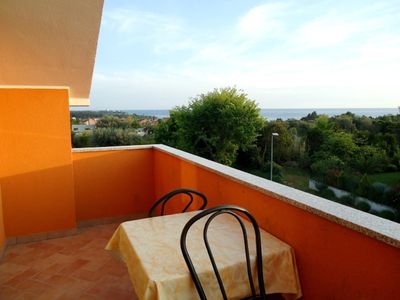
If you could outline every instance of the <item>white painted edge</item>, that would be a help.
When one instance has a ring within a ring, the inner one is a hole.
[[[121,146],[115,146],[101,147],[97,147],[77,148],[73,148],[72,151],[73,153],[92,152],[111,151],[133,150],[146,149],[152,149],[154,148],[152,144],[150,145],[141,145]]]
[[[90,99],[88,98],[71,98],[70,96],[69,101],[69,105],[72,107],[86,107],[90,106]]]
[[[0,85],[0,89],[65,89],[69,90],[71,89],[67,86],[55,86],[37,85]]]
[[[168,146],[157,144],[151,145],[126,146],[118,147],[110,147],[73,149],[74,152],[109,151],[128,150],[147,149],[152,148],[181,159],[187,162],[213,172],[254,189],[268,195],[315,214],[338,224],[359,232],[373,238],[384,242],[395,247],[400,248],[400,224],[376,216],[302,191],[238,170],[192,154]]]

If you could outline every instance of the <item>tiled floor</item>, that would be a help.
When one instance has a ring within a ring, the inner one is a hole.
[[[15,300],[28,299],[50,300],[55,299],[136,299],[125,264],[112,257],[109,252],[104,250],[105,246],[118,224],[111,224],[82,229],[78,235],[38,242],[9,246],[4,257],[0,263],[0,299],[4,300],[9,299]]]

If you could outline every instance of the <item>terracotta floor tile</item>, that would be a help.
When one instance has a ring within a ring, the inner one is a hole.
[[[100,272],[95,272],[81,268],[72,273],[72,276],[75,278],[94,282],[99,280],[104,275]]]
[[[29,266],[19,264],[11,262],[2,262],[0,265],[0,271],[3,273],[17,274],[29,269]]]
[[[30,268],[20,273],[9,280],[4,282],[3,285],[14,287],[18,287],[21,283],[31,278],[38,273],[38,271],[32,268]]]
[[[50,287],[50,286],[41,282],[34,280],[29,279],[19,284],[17,288],[21,291],[23,291],[37,296],[42,294],[46,292]]]
[[[57,299],[62,296],[65,292],[65,288],[57,287],[52,287],[48,289],[44,292],[44,293],[38,296],[37,297],[35,300],[53,300]],[[72,298],[71,300],[73,300]]]
[[[19,295],[20,293],[18,289],[11,287],[4,286],[0,286],[0,299],[15,299],[20,296]]]
[[[5,282],[11,279],[15,276],[17,275],[12,273],[7,273],[0,271],[0,285],[1,285]]]
[[[45,281],[46,283],[52,286],[63,287],[65,288],[66,287],[74,285],[76,281],[76,279],[71,278],[67,276],[56,274],[54,274]]]
[[[109,252],[103,249],[119,224],[103,225],[81,229],[77,235],[61,238],[24,244],[19,244],[8,247],[4,257],[0,264],[0,300],[10,300],[32,299],[36,300],[71,299],[93,300],[112,299],[137,299],[134,293],[125,264],[112,257]]]
[[[17,298],[13,299],[14,300],[36,300],[38,296],[32,293],[24,291],[23,291],[18,294]]]
[[[72,262],[65,265],[59,272],[63,274],[64,275],[68,275],[72,274],[79,269],[89,262],[88,260],[78,259],[76,259],[76,260]]]

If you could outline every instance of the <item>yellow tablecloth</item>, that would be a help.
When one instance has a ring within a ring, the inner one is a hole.
[[[107,245],[105,249],[114,251],[127,265],[132,283],[139,299],[151,300],[156,299],[198,299],[198,295],[180,249],[180,237],[182,229],[189,219],[198,212],[184,213],[125,222],[120,225]],[[229,299],[238,299],[251,295],[246,272],[243,238],[239,224],[232,216],[224,214],[215,218],[209,229],[209,241],[228,295]],[[301,295],[301,290],[294,255],[292,248],[265,231],[261,231],[262,239],[264,275],[267,293],[282,293],[286,299],[298,299]],[[219,287],[210,263],[203,240],[202,233],[206,217],[193,225],[188,234],[188,250],[201,280],[208,299],[222,299]],[[254,233],[250,223],[245,221],[249,237],[249,244],[253,270],[255,270],[255,252]]]

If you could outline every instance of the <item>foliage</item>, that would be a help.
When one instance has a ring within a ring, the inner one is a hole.
[[[91,131],[86,131],[80,134],[72,133],[72,138],[71,136],[72,141],[72,145],[77,148],[88,147],[94,146],[93,145],[93,135]]]
[[[231,165],[235,162],[239,150],[247,151],[252,148],[262,125],[263,121],[259,113],[259,109],[254,101],[248,99],[246,94],[233,88],[224,88],[200,95],[192,100],[188,106],[177,107],[170,113],[172,121],[164,123],[162,129],[157,131],[156,136],[157,141],[171,141],[173,146],[201,156],[224,164]]]
[[[176,114],[174,111],[170,112],[170,118],[163,120],[160,121],[154,132],[156,144],[157,143],[168,145],[173,147],[177,147],[178,141],[178,126],[176,118]]]
[[[290,167],[286,166],[282,168],[282,173],[283,183],[289,186],[302,190],[308,191],[309,187],[309,183],[310,175],[308,171],[300,169],[301,168],[295,167]]]
[[[128,116],[127,112],[117,111],[102,110],[98,111],[91,111],[87,110],[83,111],[76,111],[72,110],[70,113],[71,117],[78,119],[100,118],[101,118],[105,116],[112,116],[122,118]]]
[[[97,128],[94,133],[94,137],[95,141],[98,146],[116,146],[123,145],[140,144],[140,137],[134,132],[126,129],[109,127],[110,128]]]
[[[373,146],[363,146],[354,148],[353,153],[349,162],[355,169],[369,174],[376,173],[384,171],[384,170],[388,163],[388,158],[386,154],[383,150]]]
[[[139,123],[137,119],[130,116],[125,118],[122,118],[114,116],[106,116],[97,121],[97,125],[96,123],[97,128],[119,128],[123,129],[132,128],[137,128],[139,127]]]
[[[350,206],[354,206],[355,200],[353,196],[349,195],[345,196],[343,196],[337,200],[339,201],[339,202],[345,205]]]
[[[170,112],[170,118],[156,122],[152,121],[145,124],[140,117],[122,112],[93,112],[71,111],[72,124],[81,124],[88,118],[98,118],[97,130],[71,134],[74,147],[140,144],[157,142],[179,148],[210,159],[255,173],[269,179],[269,171],[271,151],[271,134],[276,131],[279,135],[274,140],[274,162],[284,166],[274,168],[274,180],[308,191],[308,179],[312,176],[324,185],[320,190],[328,198],[350,206],[355,202],[353,196],[336,199],[326,187],[327,184],[392,207],[398,210],[395,214],[397,219],[400,211],[400,114],[374,118],[365,116],[359,116],[349,113],[331,117],[313,112],[300,120],[291,119],[286,121],[279,120],[267,121],[260,118],[258,106],[242,92],[232,88],[227,88],[200,95],[192,100],[187,106],[177,107]],[[137,135],[136,130],[140,122],[146,134],[142,137]],[[388,219],[394,217],[386,212]]]
[[[319,196],[324,198],[326,199],[335,200],[337,199],[334,192],[331,189],[327,188],[328,189],[324,189],[319,192],[318,193]]]
[[[317,178],[330,185],[337,186],[339,179],[342,174],[344,167],[344,163],[341,159],[336,156],[330,156],[328,157],[319,159],[314,162],[311,166],[311,170],[313,175]]]
[[[393,212],[389,210],[383,210],[378,213],[378,214],[380,217],[394,221],[396,220],[396,214]]]
[[[97,122],[95,129],[82,132],[73,132],[71,138],[73,147],[77,148],[82,147],[114,146],[123,145],[148,144],[154,143],[154,118],[150,117],[131,115],[123,112],[114,111],[71,111],[72,120],[71,121],[72,124],[83,124],[89,118],[95,118]],[[143,121],[145,136],[139,136],[136,129],[140,127],[139,121]]]
[[[356,208],[363,211],[367,212],[370,211],[371,207],[371,205],[367,202],[363,201],[359,201],[359,202],[355,204],[355,208]]]
[[[263,164],[270,160],[271,150],[271,145],[272,133],[278,133],[279,135],[275,137],[273,143],[274,153],[274,161],[280,163],[291,160],[298,158],[298,153],[296,153],[294,136],[290,133],[286,125],[283,121],[277,120],[279,121],[265,122],[257,141],[257,147],[261,150],[260,156],[260,160]]]

